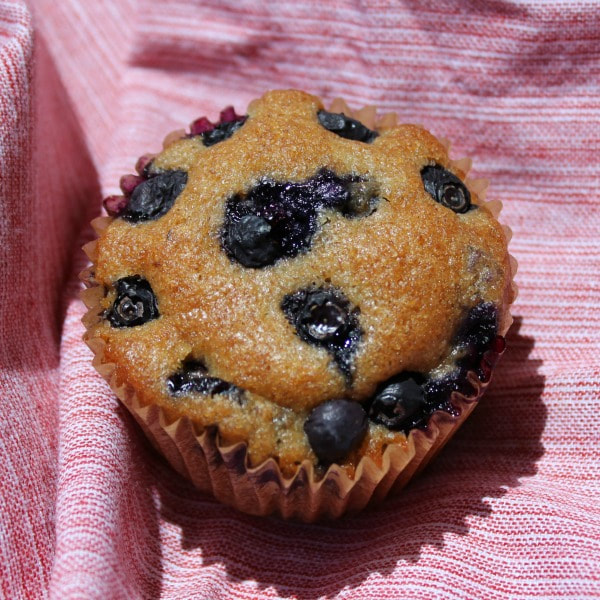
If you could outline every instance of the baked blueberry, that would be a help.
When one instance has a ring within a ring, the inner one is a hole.
[[[386,382],[380,386],[372,401],[369,412],[369,416],[371,420],[393,430],[401,430],[407,432],[418,425],[423,419],[428,407],[423,389],[424,377],[417,373],[406,372]]]
[[[260,268],[274,263],[281,258],[291,258],[309,249],[313,237],[317,229],[318,210],[325,209],[339,210],[345,217],[366,216],[374,211],[378,200],[376,184],[355,175],[339,176],[327,169],[322,169],[314,176],[301,182],[278,182],[268,179],[261,180],[244,195],[238,194],[228,199],[225,209],[225,216],[221,237],[223,248],[232,259],[249,268]]]
[[[235,120],[227,122],[221,122],[212,129],[203,133],[202,136],[202,143],[208,147],[214,145],[227,139],[233,135],[237,130],[241,128],[247,117],[242,117]]]
[[[317,291],[308,295],[298,314],[296,321],[297,326],[302,333],[304,337],[316,343],[331,341],[335,340],[338,336],[345,336],[349,325],[350,316],[347,310],[347,302],[334,297],[331,293],[323,291]]]
[[[362,336],[362,332],[358,319],[359,309],[351,307],[350,303],[338,290],[318,288],[306,288],[285,296],[281,305],[282,310],[295,329],[300,338],[308,343],[325,348],[333,357],[337,365],[349,381],[352,377],[352,363],[353,357]]]
[[[166,171],[154,176],[138,184],[133,191],[125,209],[120,215],[129,222],[139,222],[157,219],[167,213],[186,186],[187,180],[187,173],[183,171]]]
[[[214,123],[204,116],[197,119],[190,125],[190,133],[188,137],[202,136],[202,143],[208,147],[216,144],[230,137],[243,125],[247,118],[247,115],[237,115],[233,107],[229,106],[221,111],[219,122]]]
[[[298,323],[307,337],[316,342],[323,342],[328,340],[332,340],[347,328],[348,324],[348,315],[345,309],[325,294],[315,294],[309,303],[304,306],[304,308],[298,318]]]
[[[376,210],[380,199],[379,194],[379,187],[375,181],[362,178],[360,180],[351,182],[348,187],[348,197],[346,203],[340,207],[342,214],[347,217],[362,217],[371,215]]]
[[[243,216],[238,220],[231,223],[227,230],[225,244],[234,258],[245,267],[254,268],[262,267],[273,263],[281,254],[280,244],[273,234],[273,228],[265,218],[252,214],[248,214]]]
[[[472,208],[471,201],[470,192],[461,180],[448,170],[439,165],[425,166],[421,171],[421,177],[426,191],[435,201],[452,210],[457,213],[466,213]]]
[[[344,138],[365,143],[372,143],[379,134],[375,131],[368,128],[359,121],[346,116],[342,113],[332,113],[321,109],[317,114],[319,122],[324,128]]]
[[[368,418],[362,406],[358,403],[343,399],[334,399],[319,405],[313,409],[304,424],[304,429],[312,449],[322,463],[329,464],[344,459],[350,452],[358,447],[366,434],[368,427]]]
[[[141,325],[160,316],[155,295],[148,281],[137,275],[121,278],[113,284],[118,295],[106,315],[112,326],[117,327],[131,327]]]
[[[475,362],[481,359],[482,354],[492,345],[496,337],[498,328],[498,312],[496,307],[493,303],[487,302],[481,302],[470,308],[455,337],[455,344],[462,346],[466,349],[468,355],[472,357]]]
[[[213,395],[226,393],[241,392],[241,390],[232,384],[221,379],[209,376],[205,365],[201,361],[187,360],[182,365],[181,369],[167,378],[167,388],[171,396],[180,396],[196,394]]]

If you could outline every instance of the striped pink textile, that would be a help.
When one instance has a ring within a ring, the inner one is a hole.
[[[29,7],[21,0],[0,0],[0,385],[3,413],[0,429],[0,596],[9,599],[32,598],[337,598],[370,599],[425,598],[600,598],[600,451],[600,4],[590,0],[459,1],[313,0],[35,0]],[[164,134],[232,103],[241,113],[250,99],[273,87],[298,87],[330,99],[343,95],[353,107],[371,103],[454,141],[454,158],[467,154],[475,158],[475,175],[492,179],[489,196],[504,201],[503,220],[515,230],[511,250],[520,263],[516,324],[508,335],[509,347],[485,400],[438,460],[401,495],[358,516],[312,526],[244,516],[195,491],[157,456],[90,364],[91,354],[82,342],[76,272],[85,265],[79,246],[91,236],[86,224],[99,210],[101,196],[116,192],[120,175],[130,171],[139,154],[157,150]]]

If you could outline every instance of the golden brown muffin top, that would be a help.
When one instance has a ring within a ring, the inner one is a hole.
[[[271,91],[248,107],[248,118],[228,139],[207,147],[202,136],[188,136],[171,144],[151,162],[150,174],[178,171],[188,173],[185,186],[168,211],[157,219],[136,222],[116,217],[99,238],[93,279],[106,290],[99,319],[88,334],[106,341],[105,359],[116,364],[119,379],[133,387],[142,403],[160,405],[172,420],[187,415],[201,428],[216,424],[225,443],[248,441],[250,458],[255,464],[270,456],[277,457],[285,473],[305,457],[317,461],[302,427],[312,408],[337,397],[365,404],[383,383],[404,372],[444,375],[457,362],[456,336],[470,311],[478,306],[494,306],[500,316],[510,278],[506,238],[499,223],[472,193],[473,209],[459,214],[435,200],[425,188],[421,171],[429,165],[453,171],[445,147],[423,128],[412,125],[380,127],[370,143],[343,138],[321,125],[317,112],[324,108],[318,98],[298,91]],[[349,189],[369,194],[374,206],[363,214],[349,216],[339,209],[323,206],[315,210],[316,228],[307,245],[293,256],[284,256],[265,266],[246,267],[227,250],[227,208],[245,200],[258,185],[307,182],[325,172],[352,183]],[[284,308],[285,300],[303,290],[325,290],[342,297],[348,311],[353,311],[359,337],[344,370],[326,347],[308,343]],[[116,327],[107,316],[118,296],[118,281],[135,275],[149,283],[159,316],[136,326]],[[191,362],[203,365],[208,376],[232,385],[225,393],[172,395],[166,381]],[[403,440],[404,434],[371,421],[360,448],[344,459],[355,464],[357,456]]]

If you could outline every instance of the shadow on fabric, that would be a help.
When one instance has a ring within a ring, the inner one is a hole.
[[[545,379],[539,372],[541,360],[529,358],[535,339],[520,334],[521,319],[517,318],[507,337],[509,348],[496,370],[494,381],[472,416],[431,466],[397,496],[356,516],[311,525],[243,515],[197,492],[179,477],[174,477],[166,466],[160,467],[157,484],[163,519],[181,528],[181,546],[198,559],[198,568],[223,567],[232,582],[255,581],[261,589],[274,588],[280,596],[304,599],[334,595],[346,588],[354,588],[371,576],[391,574],[400,563],[417,564],[430,548],[443,549],[446,536],[466,536],[472,523],[490,516],[492,510],[486,499],[499,497],[520,484],[520,479],[536,474],[536,463],[544,453],[540,439],[546,422],[546,409],[541,399]]]

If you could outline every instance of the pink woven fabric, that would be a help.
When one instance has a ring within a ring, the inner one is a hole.
[[[0,429],[0,596],[7,598],[343,598],[600,598],[600,398],[600,7],[597,2],[524,0],[511,2],[308,0],[121,0],[37,0],[29,7],[20,0],[0,0],[0,385],[3,413]],[[214,118],[227,103],[243,113],[248,100],[271,88],[298,87],[330,99],[343,95],[354,107],[371,103],[454,141],[453,156],[469,155],[475,158],[475,175],[492,179],[489,196],[504,201],[503,221],[515,230],[511,250],[519,261],[517,319],[508,337],[509,348],[480,407],[434,464],[398,496],[353,518],[311,526],[244,516],[195,491],[158,457],[91,365],[91,353],[81,341],[83,306],[77,298],[76,274],[86,263],[78,247],[92,236],[86,224],[99,211],[101,196],[117,192],[118,181],[144,152],[157,150],[164,134],[204,114]]]

